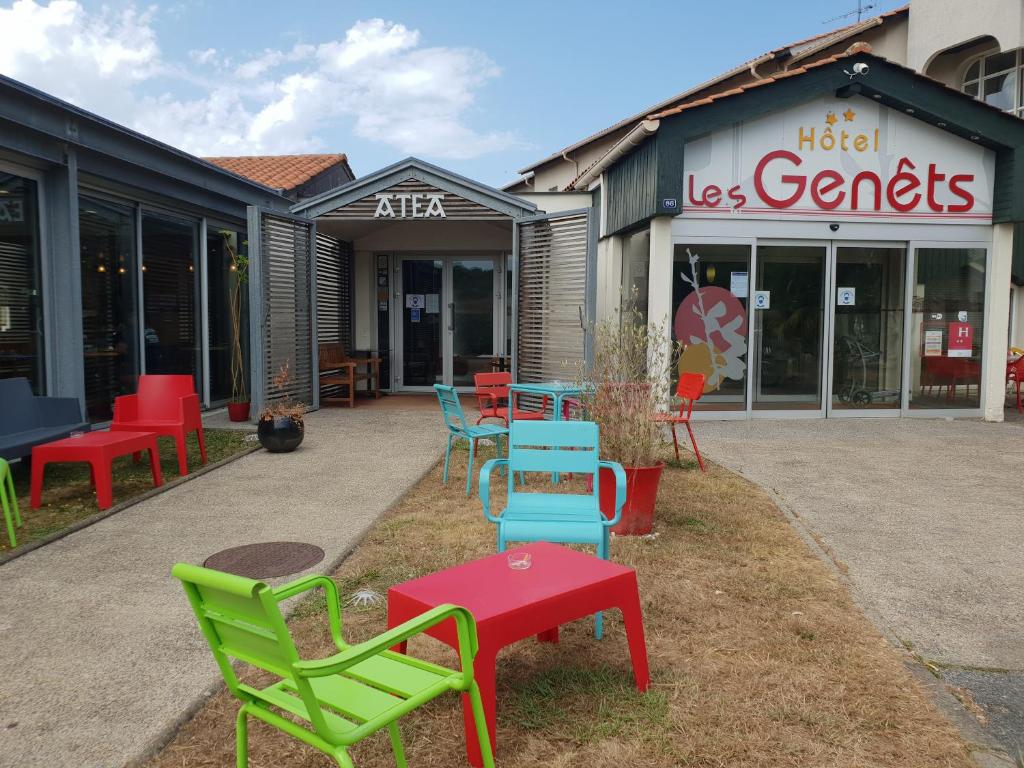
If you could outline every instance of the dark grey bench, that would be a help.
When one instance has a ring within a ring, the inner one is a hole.
[[[66,437],[73,431],[90,431],[90,424],[84,420],[81,404],[77,398],[44,397],[33,395],[28,380],[24,378],[0,378],[0,457],[9,460],[29,457],[34,446]]]

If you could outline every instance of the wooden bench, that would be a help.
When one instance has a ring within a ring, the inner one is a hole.
[[[344,389],[341,397],[321,397],[321,404],[354,406],[356,386],[357,381],[367,381],[367,392],[372,392],[375,398],[380,398],[380,357],[348,357],[342,343],[328,343],[319,345],[319,386],[324,387],[336,386]]]

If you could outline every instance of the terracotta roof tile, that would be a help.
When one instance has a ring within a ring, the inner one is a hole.
[[[330,154],[279,155],[271,156],[208,157],[204,159],[226,170],[270,187],[290,191],[322,172],[340,163],[348,164],[346,154],[335,153]]]

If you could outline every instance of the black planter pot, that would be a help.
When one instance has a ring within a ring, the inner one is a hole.
[[[261,419],[258,424],[257,432],[260,443],[268,452],[291,452],[302,443],[304,436],[304,424],[302,420],[289,416],[277,416]]]

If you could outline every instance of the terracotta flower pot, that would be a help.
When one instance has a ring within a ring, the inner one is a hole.
[[[229,420],[233,422],[244,422],[249,420],[250,408],[250,402],[229,402],[227,408]]]
[[[620,521],[610,530],[617,535],[643,535],[652,532],[656,498],[664,463],[649,467],[625,467],[626,481],[626,499]],[[609,519],[614,518],[615,496],[615,477],[611,470],[603,468],[599,470],[599,496],[601,512]]]
[[[277,416],[261,419],[258,424],[257,431],[260,442],[268,452],[293,452],[304,439],[304,424],[302,419],[297,419],[291,416]]]

